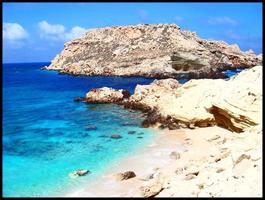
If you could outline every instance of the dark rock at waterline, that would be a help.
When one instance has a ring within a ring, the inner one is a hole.
[[[167,127],[163,124],[162,124],[161,125],[160,124],[158,128],[160,129],[163,129]]]
[[[80,97],[75,97],[74,100],[76,102],[85,102],[86,100],[86,98]]]
[[[151,108],[148,106],[144,104],[135,102],[125,101],[126,102],[122,102],[122,105],[125,106],[123,107],[127,109],[138,110],[143,112],[147,112],[151,111]]]
[[[142,136],[138,136],[137,138],[142,139],[143,137]]]
[[[137,126],[139,124],[135,123],[129,122],[125,122],[120,125],[122,126]],[[129,111],[130,111],[130,110],[129,109]]]
[[[130,131],[127,133],[131,135],[136,133],[136,131]]]
[[[156,109],[152,109],[154,110],[150,110],[147,114],[147,117],[145,119],[142,123],[142,126],[146,128],[150,126],[154,125],[158,122],[164,121],[163,120],[163,119],[160,114],[159,115]]]
[[[169,130],[173,130],[178,129],[181,127],[176,123],[169,123],[168,126]]]
[[[118,134],[112,134],[111,137],[113,139],[118,139],[122,138],[122,136]]]

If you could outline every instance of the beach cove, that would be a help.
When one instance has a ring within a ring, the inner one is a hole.
[[[156,130],[156,136],[151,144],[136,151],[135,155],[122,159],[115,165],[96,180],[84,187],[80,185],[80,189],[70,193],[66,193],[65,197],[146,197],[150,196],[163,197],[226,197],[232,196],[236,197],[245,196],[262,196],[262,179],[260,175],[262,170],[262,156],[261,127],[252,130],[244,136],[238,135],[222,128],[218,127],[210,127],[191,130],[186,129],[174,130]],[[245,163],[236,169],[233,166],[233,160],[245,153],[251,156],[251,161]],[[135,171],[136,177],[126,180],[118,181],[115,175],[127,171]],[[228,151],[230,155],[225,155]],[[217,163],[216,159],[221,159]]]
[[[150,83],[152,79],[139,78],[95,77],[76,77],[59,75],[55,72],[50,72],[39,70],[46,63],[25,63],[21,64],[8,64],[3,66],[3,146],[3,176],[4,186],[3,190],[4,196],[62,196],[66,187],[69,191],[96,178],[116,160],[133,153],[135,149],[149,143],[154,134],[150,130],[140,127],[142,118],[140,112],[130,112],[117,105],[88,105],[74,102],[74,97],[82,95],[90,88],[108,85],[115,88],[124,85],[124,89],[133,90],[137,83]],[[73,179],[68,175],[79,168],[89,169],[91,173],[86,176]],[[122,139],[114,139],[110,138],[112,134],[120,134]],[[127,134],[130,131],[135,131],[134,135]]]
[[[86,102],[115,102],[131,109],[142,110],[145,114],[145,118],[141,125],[161,129],[151,145],[139,151],[137,155],[122,160],[117,166],[106,174],[97,182],[82,190],[68,196],[121,196],[149,197],[190,196],[199,197],[244,196],[249,197],[262,196],[262,179],[260,175],[262,171],[262,114],[261,110],[262,90],[261,84],[262,78],[262,66],[258,66],[245,70],[227,80],[213,80],[209,79],[199,80],[192,80],[180,85],[175,79],[156,80],[148,85],[137,86],[133,95],[129,97],[123,94],[123,90],[114,90],[106,87],[90,90],[81,101]],[[225,85],[228,90],[221,90]],[[193,99],[189,100],[192,95]],[[175,105],[174,109],[171,105]]]

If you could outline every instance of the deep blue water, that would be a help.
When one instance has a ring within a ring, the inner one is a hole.
[[[131,78],[113,77],[75,77],[67,75],[59,75],[55,72],[39,70],[41,66],[47,65],[49,63],[26,63],[22,64],[3,64],[3,196],[60,196],[67,190],[69,191],[95,178],[117,160],[123,156],[130,154],[139,147],[144,145],[151,141],[153,134],[150,130],[139,127],[142,119],[139,112],[125,110],[116,105],[108,104],[101,104],[96,105],[73,102],[74,97],[83,96],[92,88],[107,86],[115,88],[123,88],[133,92],[136,84],[148,84],[154,80],[136,77]],[[71,171],[84,168],[92,171],[89,175],[74,179],[67,176]],[[117,133],[121,135],[121,139],[111,139],[110,135]],[[96,126],[96,130],[87,128],[87,126]],[[135,134],[128,134],[128,131],[135,131]]]
[[[148,84],[154,80],[136,77],[75,77],[67,75],[59,75],[55,72],[39,70],[49,63],[24,63],[22,64],[3,64],[3,73],[3,193],[4,197],[13,196],[58,196],[75,189],[94,179],[122,157],[133,153],[138,148],[152,141],[153,134],[152,130],[141,128],[140,124],[142,120],[140,112],[125,110],[115,104],[99,104],[95,105],[73,102],[74,97],[83,95],[92,88],[107,86],[119,89],[126,89],[133,93],[136,84]],[[87,169],[91,171],[89,175],[73,179],[67,175],[76,169]],[[121,139],[111,139],[110,135],[116,133],[122,135]],[[233,76],[234,71],[228,71],[226,75]],[[128,131],[135,131],[135,134],[128,134]],[[94,130],[91,126],[95,126]]]

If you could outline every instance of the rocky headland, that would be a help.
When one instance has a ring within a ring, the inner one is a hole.
[[[74,100],[89,103],[116,103],[127,109],[141,110],[146,116],[142,123],[143,127],[155,128],[160,133],[152,145],[133,157],[126,159],[98,181],[92,184],[82,192],[78,192],[69,196],[78,196],[161,197],[177,197],[186,196],[209,197],[242,196],[247,197],[262,196],[262,55],[257,55],[251,50],[245,52],[241,51],[237,45],[229,45],[225,42],[201,39],[193,32],[182,30],[175,24],[163,24],[151,25],[146,24],[131,26],[99,28],[88,31],[85,36],[66,43],[62,52],[54,58],[51,65],[43,68],[47,70],[55,70],[62,74],[80,75],[125,76],[137,76],[167,78],[153,81],[150,85],[137,85],[133,94],[123,89],[118,90],[106,87],[92,89],[83,97],[79,97]],[[230,79],[218,79],[225,77],[223,70],[245,68],[242,72]],[[183,84],[178,83],[177,78],[192,79]],[[110,138],[123,140],[119,134],[114,134]]]
[[[244,52],[235,44],[230,45],[222,41],[207,40],[199,38],[196,34],[197,33],[179,29],[181,28],[174,24],[140,24],[140,25],[99,28],[89,30],[84,37],[65,43],[63,51],[55,57],[50,65],[42,68],[48,70],[55,70],[62,74],[80,75],[125,76],[139,76],[161,78],[224,78],[223,70],[238,68],[248,68],[258,65],[262,62],[261,55],[258,56],[251,50]]]
[[[146,113],[146,118],[143,122],[143,126],[155,128],[158,132],[157,138],[147,147],[134,155],[121,161],[99,179],[81,190],[66,196],[96,197],[178,197],[262,197],[262,191],[262,72],[262,66],[256,66],[241,72],[228,80],[219,79],[215,80],[209,79],[191,80],[182,85],[173,79],[156,80],[149,85],[137,85],[134,94],[122,97],[120,91],[109,88],[92,90],[86,95],[90,98],[97,92],[101,93],[89,102],[100,104],[101,100],[97,97],[102,96],[102,103],[106,101],[107,96],[110,102],[118,103],[129,109],[138,109]],[[116,94],[120,94],[120,98],[116,98]]]
[[[129,109],[142,110],[146,115],[146,119],[142,122],[143,127],[158,126],[162,128],[168,127],[170,129],[186,128],[205,127],[217,125],[235,132],[242,132],[246,129],[261,123],[262,93],[262,66],[257,66],[243,71],[239,74],[227,80],[219,79],[204,79],[196,80],[192,79],[184,84],[180,84],[177,80],[171,78],[153,81],[150,85],[137,85],[132,96],[128,91],[122,90],[116,90],[106,87],[97,89],[93,89],[87,93],[83,101],[91,103],[117,103]]]

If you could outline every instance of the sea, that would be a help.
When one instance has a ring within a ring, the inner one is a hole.
[[[50,63],[15,63],[2,65],[2,92],[3,96],[2,103],[2,126],[3,160],[2,165],[3,193],[3,197],[58,197],[77,189],[96,179],[109,168],[117,163],[122,158],[133,154],[140,148],[150,144],[156,133],[151,129],[141,127],[143,116],[141,112],[123,109],[123,107],[113,104],[88,104],[80,102],[74,102],[74,97],[83,96],[91,89],[105,86],[117,89],[125,89],[133,93],[137,84],[150,84],[155,79],[139,77],[123,77],[81,76],[61,75],[54,71],[41,70],[41,67],[49,65]],[[90,172],[85,176],[74,178],[68,175],[77,169],[86,169]],[[230,77],[240,72],[240,70],[228,71],[224,72]],[[112,134],[118,134],[122,137],[118,139],[110,138]],[[188,80],[178,80],[182,83]]]

